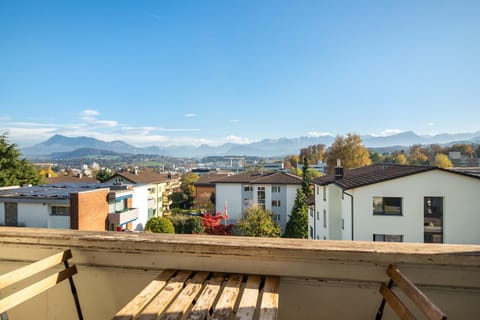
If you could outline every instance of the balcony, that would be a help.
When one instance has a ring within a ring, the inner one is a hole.
[[[126,223],[137,219],[139,214],[138,209],[134,208],[130,208],[123,211],[108,214],[108,219],[110,224],[121,225],[125,224]]]
[[[79,271],[75,278],[85,319],[109,319],[131,299],[162,270],[166,268],[279,275],[280,279],[279,319],[373,319],[381,299],[378,291],[381,282],[386,280],[385,270],[390,262],[398,265],[406,276],[413,282],[452,319],[480,319],[480,245],[452,245],[334,241],[318,241],[283,239],[257,239],[238,237],[223,237],[192,235],[176,235],[136,233],[101,232],[0,227],[0,274],[4,273],[68,248],[73,251],[73,263],[77,264]],[[76,319],[75,309],[67,283],[62,283],[49,291],[9,311],[10,319]],[[396,319],[387,307],[384,319]]]

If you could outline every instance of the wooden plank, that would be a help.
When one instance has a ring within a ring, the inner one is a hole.
[[[382,284],[379,291],[381,293],[385,300],[395,312],[399,317],[399,318],[409,320],[414,320],[415,318],[414,316],[408,309],[392,291],[383,283]]]
[[[50,276],[29,286],[6,297],[0,301],[0,314],[47,290],[52,287],[64,280],[72,276],[78,272],[75,265]]]
[[[264,320],[273,319],[277,319],[278,313],[278,301],[279,281],[280,281],[279,277],[271,276],[266,276],[265,283],[262,296],[260,311],[260,319]]]
[[[238,320],[248,320],[253,319],[258,300],[259,293],[261,281],[261,277],[259,276],[249,275],[247,281],[247,282],[243,291],[241,298],[235,318]]]
[[[392,265],[390,265],[387,270],[388,275],[395,283],[398,287],[402,289],[405,293],[417,306],[425,315],[429,319],[447,319],[446,315],[434,304],[430,301],[428,297],[422,292],[407,278],[395,267]]]
[[[69,249],[54,255],[48,257],[15,270],[1,276],[0,277],[0,290],[8,286],[25,279],[40,272],[44,271],[69,259],[73,257]]]
[[[196,303],[188,314],[187,319],[192,320],[202,320],[206,318],[212,306],[215,301],[217,296],[220,291],[223,282],[226,277],[222,274],[217,274],[207,281],[207,284],[202,291],[202,292]]]
[[[166,284],[169,279],[175,274],[176,270],[165,270],[159,275],[151,282],[135,297],[122,308],[113,318],[115,320],[126,320],[133,319],[157,294]]]
[[[194,276],[171,304],[169,308],[164,312],[160,318],[162,320],[174,320],[181,319],[187,310],[192,304],[193,301],[201,290],[203,286],[203,282],[208,278],[209,272],[197,272]]]
[[[193,271],[179,271],[177,275],[173,278],[169,280],[167,284],[154,298],[139,315],[137,319],[146,320],[154,320],[166,309],[169,304],[176,296],[184,286],[185,281],[189,278]]]
[[[243,279],[243,275],[235,274],[230,275],[221,295],[214,308],[214,311],[212,315],[212,320],[217,320],[228,319],[233,314],[234,308],[240,289],[241,284]]]

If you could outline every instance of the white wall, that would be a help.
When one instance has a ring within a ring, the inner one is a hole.
[[[54,216],[50,215],[48,218],[48,228],[57,229],[70,229],[70,216]]]
[[[35,203],[21,203],[21,202],[17,204],[18,220],[18,226],[34,227],[43,228],[48,228],[49,208],[49,204]]]
[[[148,221],[148,200],[149,194],[148,189],[154,186],[150,184],[145,185],[133,185],[132,207],[138,209],[138,218],[132,222],[132,227],[134,231],[143,231],[147,221]]]
[[[372,241],[373,233],[384,234],[402,234],[404,242],[423,242],[424,232],[424,197],[430,196],[439,197],[444,197],[444,243],[480,243],[480,179],[472,178],[439,170],[434,170],[367,186],[347,191],[354,195],[354,239]],[[372,200],[373,196],[392,197],[402,197],[402,216],[385,216],[373,215]]]
[[[234,223],[241,218],[242,214],[242,205],[243,199],[241,199],[242,189],[242,184],[218,183],[220,184],[216,184],[216,212],[224,212],[225,201],[227,201],[227,206],[229,217],[229,223]]]

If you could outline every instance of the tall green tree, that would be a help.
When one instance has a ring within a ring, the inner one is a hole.
[[[333,173],[337,163],[337,159],[340,159],[343,167],[348,169],[372,164],[369,155],[369,150],[363,145],[359,135],[349,133],[345,138],[339,134],[327,151],[327,161],[329,173]]]
[[[17,145],[8,143],[7,133],[0,135],[0,186],[10,186],[26,184],[38,185],[43,182],[43,179],[32,164],[26,159],[21,157],[21,155],[17,148]]]
[[[181,185],[180,187],[187,198],[187,204],[188,208],[189,208],[193,207],[195,198],[195,189],[194,184],[199,178],[199,177],[196,173],[188,172],[183,175],[181,179]]]
[[[237,222],[237,227],[240,235],[254,237],[280,237],[280,227],[273,220],[273,213],[258,206],[254,206],[247,209],[243,214],[241,220]]]
[[[302,191],[306,198],[310,197],[313,193],[312,189],[311,188],[311,181],[312,175],[311,171],[309,167],[309,162],[307,158],[304,158],[304,163],[303,172],[302,177],[303,175],[302,186]]]
[[[306,197],[302,189],[298,189],[296,199],[290,215],[289,216],[289,221],[287,222],[284,237],[291,238],[308,238],[308,207],[306,201]]]

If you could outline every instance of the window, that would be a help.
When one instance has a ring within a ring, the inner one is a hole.
[[[402,215],[402,198],[398,197],[373,197],[373,215]]]
[[[319,211],[318,212],[317,210],[316,215],[317,220],[320,220]]]
[[[316,192],[318,196],[320,193],[320,186],[316,186]]]
[[[265,187],[258,187],[257,192],[257,203],[259,207],[264,208],[265,208]]]
[[[403,235],[398,235],[380,234],[373,234],[373,241],[388,242],[403,242]]]
[[[250,185],[244,185],[244,192],[252,192],[253,190],[252,186]]]
[[[326,186],[323,186],[323,201],[326,201]]]
[[[310,226],[310,238],[314,238],[314,231],[312,226]]]
[[[344,220],[342,217],[341,224],[341,229],[344,230]]]
[[[324,208],[323,213],[323,227],[326,228],[327,226],[327,220],[326,222],[327,218],[326,215],[326,211]]]
[[[68,207],[56,206],[52,206],[51,209],[51,215],[60,216],[70,216],[70,208]]]
[[[272,193],[279,193],[280,191],[280,186],[272,186]]]
[[[280,207],[281,205],[281,204],[280,200],[272,200],[272,207]]]
[[[272,216],[272,220],[275,222],[277,222],[281,220],[281,215],[277,214],[273,214]]]

